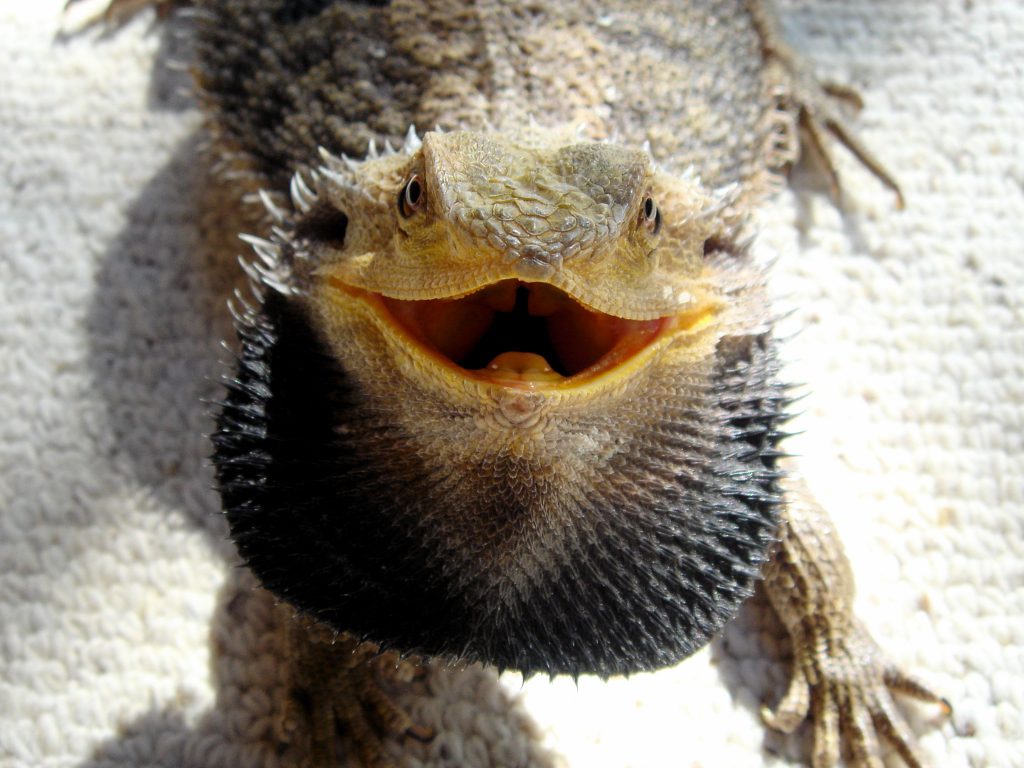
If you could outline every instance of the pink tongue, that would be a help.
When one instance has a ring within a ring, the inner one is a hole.
[[[563,379],[561,375],[553,370],[545,358],[534,353],[516,352],[505,352],[496,356],[484,369],[496,378],[528,382],[551,382]]]

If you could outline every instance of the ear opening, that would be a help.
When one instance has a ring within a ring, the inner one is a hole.
[[[348,218],[346,214],[329,203],[325,202],[318,202],[309,212],[298,220],[295,227],[295,237],[328,245],[334,248],[340,249],[344,246],[348,225]]]

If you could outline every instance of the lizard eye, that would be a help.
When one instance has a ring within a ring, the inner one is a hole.
[[[408,217],[421,208],[425,198],[424,188],[418,174],[413,174],[406,182],[399,196],[399,211],[404,217]]]
[[[658,234],[661,226],[661,217],[660,210],[652,197],[648,195],[644,200],[640,213],[640,223],[653,235]]]

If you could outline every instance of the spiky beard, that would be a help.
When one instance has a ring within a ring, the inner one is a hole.
[[[448,483],[437,483],[400,428],[382,421],[312,328],[298,304],[274,293],[238,323],[242,352],[218,417],[214,458],[225,511],[240,554],[268,589],[304,612],[342,631],[403,651],[481,662],[529,672],[614,675],[672,665],[704,645],[749,595],[774,542],[778,506],[776,457],[785,391],[775,380],[776,365],[770,341],[766,337],[728,338],[719,344],[718,362],[706,386],[705,406],[667,422],[647,451],[625,452],[604,470],[609,482],[576,497],[578,501],[554,515],[544,514],[544,468],[511,463]],[[522,483],[539,485],[529,493],[515,492]]]

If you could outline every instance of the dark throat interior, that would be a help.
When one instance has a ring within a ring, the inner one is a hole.
[[[461,366],[470,370],[484,369],[496,356],[505,352],[518,352],[533,353],[544,357],[553,370],[564,376],[572,374],[563,364],[552,342],[548,327],[550,317],[530,315],[528,309],[530,289],[527,285],[521,284],[516,287],[514,308],[508,312],[495,312],[491,325],[477,344],[462,359],[455,361]]]

